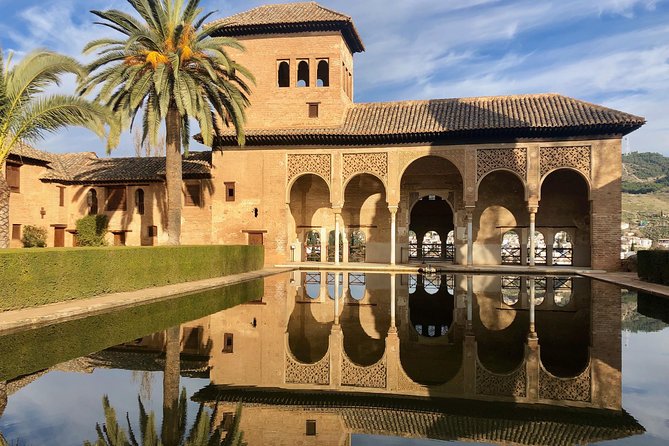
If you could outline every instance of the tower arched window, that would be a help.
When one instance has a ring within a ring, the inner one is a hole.
[[[137,211],[139,215],[144,215],[145,211],[145,198],[143,188],[142,190],[141,188],[136,190],[135,195],[135,203]]]
[[[329,64],[328,60],[319,60],[317,67],[317,87],[329,87]]]
[[[94,189],[90,189],[87,194],[87,201],[88,211],[89,215],[94,215],[98,213],[98,204],[97,191]]]
[[[282,88],[289,87],[290,85],[290,70],[288,61],[281,61],[278,66],[278,86]]]
[[[297,87],[309,87],[309,64],[307,60],[303,60],[298,63],[297,78]]]

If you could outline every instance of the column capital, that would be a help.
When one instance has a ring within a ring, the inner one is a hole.
[[[333,212],[333,213],[337,214],[341,214],[343,206],[341,205],[333,205],[331,208]]]
[[[397,213],[398,211],[399,206],[397,205],[388,205],[388,207],[389,211],[393,214]]]
[[[528,207],[528,212],[531,214],[536,214],[538,211],[538,205],[531,205],[529,206]]]

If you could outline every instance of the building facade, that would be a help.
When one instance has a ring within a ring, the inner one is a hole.
[[[351,18],[312,2],[263,6],[222,20],[222,35],[237,37],[247,50],[232,55],[257,78],[247,116],[245,147],[238,147],[234,134],[219,121],[213,151],[183,161],[194,169],[185,169],[184,197],[187,205],[184,211],[183,243],[264,243],[268,264],[290,261],[354,261],[398,263],[413,259],[471,264],[496,264],[505,263],[589,266],[611,270],[619,266],[620,220],[621,137],[644,124],[643,118],[556,94],[446,99],[376,103],[354,103],[354,55],[365,49]],[[65,231],[90,208],[89,191],[94,190],[110,214],[116,242],[136,245],[160,243],[166,240],[163,177],[159,159],[97,160],[90,155],[85,163],[62,163],[65,174],[38,173],[56,163],[23,168],[54,195],[64,188],[66,209],[46,210],[49,224],[65,225]],[[12,195],[10,218],[16,224],[40,219],[34,200]],[[109,199],[123,195],[127,207],[107,206]],[[145,214],[139,214],[139,189],[144,190]],[[113,190],[114,186],[125,186],[125,192]],[[83,154],[67,155],[80,160]]]

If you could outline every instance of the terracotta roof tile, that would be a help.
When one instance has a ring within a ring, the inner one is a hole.
[[[350,17],[322,6],[314,2],[298,2],[294,3],[264,5],[232,16],[214,21],[205,26],[216,26],[221,28],[217,35],[226,35],[235,36],[265,33],[287,33],[303,31],[332,30],[337,30],[341,31],[349,46],[353,52],[364,51],[364,46]]]
[[[44,181],[81,184],[123,182],[152,182],[163,181],[165,176],[165,157],[97,158],[95,154],[79,153],[61,155],[60,168],[52,169],[42,177]],[[198,178],[209,177],[211,172],[211,152],[191,152],[190,156],[184,159],[182,165],[184,178]]]
[[[355,104],[348,112],[344,124],[338,127],[246,130],[247,145],[285,143],[336,143],[375,142],[398,143],[410,141],[427,142],[461,136],[493,136],[506,135],[519,137],[572,135],[585,134],[589,135],[621,133],[626,134],[642,126],[645,122],[644,118],[557,94],[528,95],[442,99],[416,101],[384,102]],[[227,129],[218,129],[217,145],[235,145],[236,141],[233,134]]]
[[[45,162],[52,162],[56,156],[54,154],[42,151],[28,145],[24,143],[18,143],[10,152],[10,156],[15,159],[28,158],[34,160]]]

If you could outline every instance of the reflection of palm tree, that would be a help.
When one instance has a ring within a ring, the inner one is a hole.
[[[0,382],[0,416],[1,418],[7,403],[7,397],[6,382]],[[8,446],[7,442],[0,432],[0,446]]]
[[[174,430],[169,427],[170,435],[175,435],[167,441],[175,441],[174,445],[183,446],[245,446],[243,439],[243,433],[239,429],[239,423],[241,416],[241,404],[237,407],[233,423],[224,436],[223,422],[216,423],[217,418],[216,407],[211,415],[204,410],[204,404],[201,404],[192,427],[186,436],[186,391],[183,387],[178,402],[179,428]],[[158,436],[155,424],[155,416],[153,412],[147,413],[139,395],[138,397],[140,416],[140,437],[138,438],[132,428],[128,414],[126,414],[128,429],[127,433],[119,424],[116,416],[116,412],[109,402],[108,396],[104,395],[102,403],[105,415],[105,421],[103,425],[96,424],[98,438],[95,443],[85,442],[83,446],[163,446],[168,444],[163,434],[162,440]],[[171,424],[167,419],[163,419],[162,433],[166,432],[166,425]],[[0,446],[6,446],[2,441],[0,436]]]

